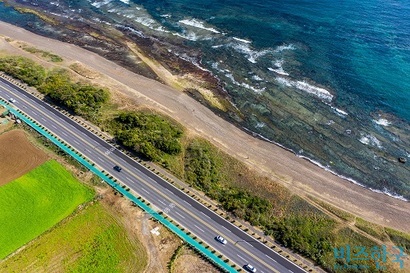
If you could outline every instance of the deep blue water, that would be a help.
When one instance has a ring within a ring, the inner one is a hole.
[[[211,71],[223,82],[234,103],[246,117],[243,126],[291,149],[300,156],[308,157],[325,167],[375,189],[410,197],[409,164],[397,164],[397,157],[402,156],[410,158],[410,39],[410,2],[403,0],[338,0],[206,0],[105,0],[47,1],[37,0],[41,7],[74,19],[82,18],[98,25],[104,22],[111,26],[125,25],[138,31],[201,51],[201,66]],[[14,14],[0,3],[0,19],[25,26],[34,16]],[[188,60],[194,60],[189,52],[184,52],[181,46],[180,50],[173,48],[176,54]]]

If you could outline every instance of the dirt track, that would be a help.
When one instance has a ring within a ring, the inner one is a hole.
[[[257,171],[272,178],[288,187],[291,191],[302,195],[309,194],[372,222],[405,231],[410,233],[410,203],[398,200],[379,193],[372,192],[338,177],[279,147],[252,137],[216,115],[196,101],[186,95],[157,82],[135,74],[95,54],[75,46],[39,36],[0,21],[0,35],[4,35],[12,38],[30,43],[41,49],[53,52],[69,60],[76,60],[105,75],[99,79],[99,83],[104,82],[113,90],[129,97],[129,102],[134,101],[139,104],[154,108],[174,118],[186,127],[191,133],[199,135],[209,140],[226,152],[244,162]],[[8,43],[0,41],[0,49],[16,51]]]
[[[13,130],[0,135],[0,186],[5,184],[23,175],[43,163],[47,160],[47,155],[29,142],[24,132],[20,130]]]

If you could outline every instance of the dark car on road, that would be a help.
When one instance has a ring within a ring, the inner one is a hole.
[[[112,168],[118,172],[121,172],[122,168],[119,166],[117,165]]]

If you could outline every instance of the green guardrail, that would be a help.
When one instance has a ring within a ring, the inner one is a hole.
[[[85,158],[81,156],[75,151],[61,142],[49,132],[42,128],[34,121],[20,111],[13,108],[7,103],[0,100],[0,104],[7,108],[11,113],[34,129],[42,135],[49,139],[53,143],[99,177],[113,188],[129,199],[138,206],[182,239],[207,258],[213,263],[225,271],[231,273],[237,273],[238,271],[231,266],[198,242],[192,238],[172,223],[135,196],[122,187],[97,168]]]

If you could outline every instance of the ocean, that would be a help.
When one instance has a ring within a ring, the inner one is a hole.
[[[49,1],[37,0],[27,4],[24,0],[16,2],[74,22],[108,26],[119,30],[130,29],[138,35],[152,36],[164,40],[173,45],[170,52],[210,72],[221,81],[232,102],[246,118],[237,122],[240,127],[266,140],[282,145],[296,154],[354,183],[403,199],[410,200],[410,165],[398,162],[400,156],[410,161],[410,2],[403,0],[386,1],[374,0],[355,1],[309,0],[194,0],[145,0],[105,0]],[[46,29],[49,35],[52,28],[31,15],[18,13],[0,2],[0,19],[39,32]],[[193,56],[191,50],[201,53]]]

